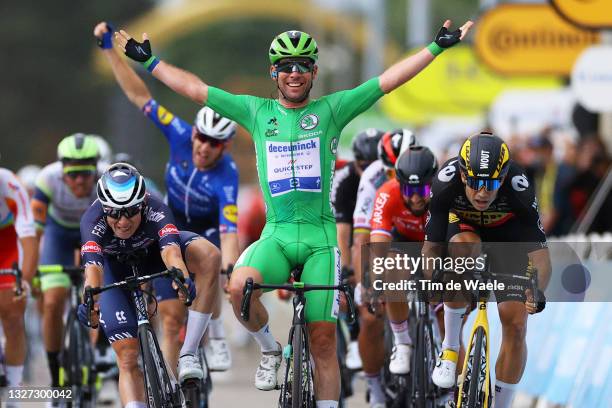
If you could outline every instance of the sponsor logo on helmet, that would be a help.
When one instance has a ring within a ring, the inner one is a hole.
[[[418,175],[417,175],[414,174],[409,176],[409,181],[408,179],[409,184],[418,184],[420,183],[420,179]]]
[[[168,125],[174,119],[174,115],[165,109],[163,106],[159,105],[157,112],[157,116],[159,121],[162,125]]]
[[[527,177],[523,174],[515,176],[511,179],[511,184],[514,190],[519,192],[524,191],[529,187],[529,183]]]
[[[501,147],[500,152],[499,158],[495,172],[492,177],[499,177],[500,174],[504,165],[509,159],[509,153],[507,147],[505,143],[503,143]]]
[[[223,214],[226,219],[233,223],[237,223],[238,211],[237,206],[232,204],[233,205],[226,205],[223,209]]]
[[[171,224],[167,224],[158,231],[158,235],[162,238],[167,235],[174,234],[179,234],[179,231],[175,225]]]
[[[338,143],[338,139],[335,137],[331,139],[330,145],[330,149],[333,155],[334,153],[334,156],[337,152]]]
[[[87,241],[81,248],[81,253],[96,253],[101,254],[102,251],[101,248],[96,242],[92,241]]]
[[[318,124],[319,123],[319,119],[317,115],[312,114],[308,114],[306,115],[300,119],[300,127],[305,130],[311,130],[315,128]]]

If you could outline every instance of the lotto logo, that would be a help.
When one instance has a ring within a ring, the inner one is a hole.
[[[172,234],[179,234],[179,231],[175,225],[171,224],[166,224],[164,227],[159,230],[158,235],[162,238],[167,235]]]
[[[101,253],[101,248],[96,242],[92,241],[87,241],[81,248],[81,253]]]

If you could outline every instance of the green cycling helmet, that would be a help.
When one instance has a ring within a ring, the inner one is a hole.
[[[271,64],[276,64],[280,59],[292,57],[306,57],[312,59],[315,63],[318,58],[318,49],[316,41],[308,34],[301,31],[294,30],[284,32],[276,36],[270,45],[269,56]]]
[[[59,144],[57,150],[58,160],[97,160],[99,156],[99,149],[95,139],[92,135],[86,135],[82,133],[78,133],[65,137]]]

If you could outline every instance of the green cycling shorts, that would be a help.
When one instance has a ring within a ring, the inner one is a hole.
[[[289,281],[291,270],[298,266],[303,264],[303,271],[300,280],[306,284],[329,285],[338,285],[340,281],[340,254],[336,244],[336,237],[335,224],[324,225],[302,224],[282,224],[268,223],[262,232],[260,239],[252,244],[242,253],[237,262],[235,268],[246,266],[255,268],[262,275],[264,284],[282,284]],[[329,321],[335,323],[338,317],[339,303],[339,291],[310,291],[305,294],[306,299],[305,316],[307,322]]]

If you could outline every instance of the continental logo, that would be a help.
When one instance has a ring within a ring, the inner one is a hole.
[[[238,215],[238,211],[237,206],[232,204],[233,205],[226,205],[223,209],[223,216],[229,221],[233,223],[237,222]]]
[[[166,110],[161,104],[158,108],[157,112],[157,116],[159,121],[162,125],[168,125],[174,119],[174,115],[170,112]]]
[[[526,75],[543,74],[566,75],[570,73],[577,58],[586,48],[600,42],[600,33],[581,29],[571,24],[556,13],[554,9],[547,4],[503,4],[489,10],[480,19],[474,42],[479,56],[490,68],[507,75]]]
[[[493,174],[492,178],[498,178],[505,163],[506,164],[509,160],[509,151],[507,146],[504,142],[501,146],[499,158],[497,166],[495,171]]]
[[[459,217],[454,213],[450,212],[449,211],[448,218],[448,222],[451,223],[456,223],[460,221]]]

